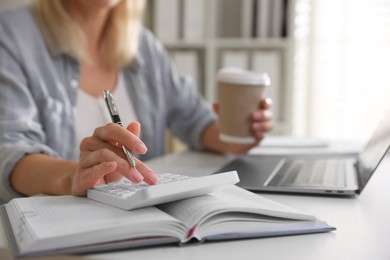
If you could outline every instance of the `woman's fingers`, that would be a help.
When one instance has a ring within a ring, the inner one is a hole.
[[[253,123],[252,124],[252,129],[256,134],[257,136],[257,133],[263,133],[271,131],[273,128],[273,122],[272,118],[273,116],[272,111],[268,110],[260,110],[253,113],[252,116]]]
[[[114,143],[118,143],[123,146],[124,146],[131,151],[140,154],[144,154],[148,151],[144,144],[137,136],[126,129],[114,123],[110,123],[102,127],[96,128],[93,135],[94,136],[106,142]]]
[[[126,172],[125,174],[121,174],[118,165],[114,160],[110,162],[102,162],[91,167],[80,169],[79,173],[77,176],[77,180],[74,180],[74,184],[72,188],[72,194],[80,196],[85,196],[88,189],[99,183],[107,183],[116,181],[120,180],[123,176],[128,178],[135,183],[139,181],[134,181],[132,177]],[[141,175],[141,172],[145,182],[151,185],[156,184],[159,179],[157,175],[145,164],[138,160],[137,165],[138,169],[129,168],[131,172],[136,172]],[[104,182],[102,181],[104,178]]]
[[[271,109],[272,105],[273,102],[271,98],[265,98],[261,100],[260,105],[260,109]]]
[[[72,187],[72,194],[80,196],[85,196],[88,189],[99,183],[102,178],[111,172],[115,171],[117,164],[114,162],[102,162],[97,164],[92,167],[84,169],[79,169],[79,173],[74,176]]]
[[[127,130],[131,132],[138,137],[139,137],[141,129],[140,123],[136,121],[131,122],[128,126],[127,129]]]
[[[260,105],[260,109],[259,109],[252,113],[252,129],[255,135],[258,140],[262,140],[265,136],[265,133],[271,131],[273,128],[273,114],[271,110],[270,109],[272,105],[272,100],[268,98],[261,100]]]
[[[144,178],[142,174],[137,170],[133,169],[128,161],[122,157],[117,155],[117,154],[109,149],[104,148],[91,152],[82,152],[81,157],[83,158],[80,162],[80,166],[84,169],[93,167],[98,164],[102,162],[114,162],[118,165],[115,170],[120,174],[133,182],[137,183],[141,182]]]
[[[116,124],[111,123],[101,127],[97,128],[92,136],[83,139],[80,145],[80,158],[78,170],[73,179],[72,190],[73,194],[78,195],[85,195],[87,190],[98,183],[105,183],[117,181],[124,177],[135,183],[138,183],[144,180],[147,184],[155,184],[158,180],[158,176],[148,167],[136,158],[137,164],[136,170],[133,168],[122,150],[122,146],[126,147],[130,150],[142,154],[146,152],[146,147],[138,137],[140,133],[140,124],[137,122],[132,122],[126,129]]]
[[[219,103],[217,102],[213,102],[212,107],[213,105],[213,109],[216,114],[219,114]]]
[[[91,137],[87,137],[82,140],[80,144],[80,151],[91,151],[89,152],[95,151],[101,149],[109,149],[117,153],[117,154],[123,150],[121,148],[118,143],[118,145],[116,145],[116,142],[112,142],[108,143],[103,141],[100,139],[93,136]]]
[[[157,183],[159,179],[156,173],[152,170],[145,164],[141,161],[137,159],[137,168],[142,175],[143,175],[144,179],[145,182],[152,185]]]
[[[271,110],[256,110],[252,115],[252,120],[256,122],[265,121],[271,121],[273,117],[273,114]]]
[[[267,121],[265,122],[257,122],[252,124],[252,130],[255,132],[263,132],[263,133],[271,131],[273,128],[273,122],[271,121]]]
[[[136,159],[137,164],[136,169],[132,168],[130,164],[127,159],[117,155],[112,151],[108,149],[104,148],[91,152],[85,152],[82,154],[83,160],[79,162],[81,167],[85,169],[93,167],[101,162],[115,162],[117,166],[116,167],[115,172],[127,178],[133,182],[138,183],[144,180],[147,184],[155,184],[158,180],[157,175],[147,166],[142,162],[140,160]],[[99,174],[99,178],[101,177]]]
[[[105,175],[104,177],[104,181],[105,183],[116,182],[122,179],[124,177],[121,174],[115,171]]]

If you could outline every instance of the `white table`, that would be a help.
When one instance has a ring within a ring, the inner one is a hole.
[[[390,260],[390,160],[388,156],[378,169],[362,194],[353,198],[340,198],[316,196],[268,194],[261,194],[266,197],[312,214],[336,227],[336,231],[328,233],[285,237],[268,238],[208,243],[195,246],[180,247],[173,245],[90,255],[42,258],[38,259],[160,259],[219,259],[223,260],[236,259],[355,259]],[[170,155],[147,162],[151,167],[160,173],[167,171],[197,176],[213,172],[232,158],[209,154],[189,152]],[[12,259],[8,251],[4,231],[0,229],[0,259]]]

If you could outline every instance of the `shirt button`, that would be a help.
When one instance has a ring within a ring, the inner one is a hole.
[[[77,89],[79,87],[79,83],[76,79],[72,79],[70,82],[71,87],[75,89]]]

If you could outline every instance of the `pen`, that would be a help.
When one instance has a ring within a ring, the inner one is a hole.
[[[113,123],[115,123],[121,126],[121,127],[125,127],[124,126],[120,118],[119,113],[114,101],[113,97],[109,91],[110,90],[104,90],[103,92],[105,101],[111,117]],[[136,164],[134,156],[132,153],[128,151],[126,147],[122,145],[122,149],[128,160],[130,164],[134,169],[136,168]]]

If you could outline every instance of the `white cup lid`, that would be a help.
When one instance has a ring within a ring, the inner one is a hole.
[[[221,69],[220,69],[218,73],[217,74],[217,78],[218,82],[222,82],[234,84],[255,85],[260,85],[269,86],[270,84],[270,79],[267,73],[262,73],[251,71],[245,70],[235,67],[229,67]]]

